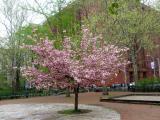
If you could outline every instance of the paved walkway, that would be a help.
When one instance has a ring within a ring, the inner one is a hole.
[[[19,104],[5,105],[1,105],[0,114],[0,120],[120,120],[120,114],[113,110],[98,106],[83,105],[79,105],[79,108],[84,109],[91,110],[91,112],[84,114],[78,115],[80,114],[68,115],[58,114],[57,111],[60,111],[66,109],[72,109],[74,108],[73,104],[67,104],[49,103],[51,104],[43,103],[39,104]]]
[[[114,98],[114,99],[121,100],[135,100],[144,101],[142,100],[149,101],[157,101],[158,102],[159,101],[160,103],[160,96],[138,96],[134,95],[136,96],[127,96],[118,98]]]
[[[103,106],[103,107],[110,108],[115,110],[121,114],[121,119],[124,120],[160,120],[160,106],[150,105],[145,105],[131,104],[113,103],[107,103],[99,102],[99,98],[101,97],[101,93],[82,93],[81,95],[80,93],[79,103],[82,104],[87,104]],[[30,103],[73,103],[74,101],[74,96],[70,97],[71,98],[67,98],[64,96],[51,96],[49,97],[38,97],[26,99],[10,100],[0,101],[0,105],[9,104]],[[113,93],[116,94],[123,94],[121,93]]]

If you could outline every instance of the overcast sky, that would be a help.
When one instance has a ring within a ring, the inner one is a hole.
[[[28,16],[27,21],[33,23],[38,24],[42,23],[45,19],[44,16],[31,12],[30,11],[28,15],[29,17]],[[6,36],[6,32],[4,27],[1,23],[0,26],[0,37],[5,37]],[[141,0],[143,1],[147,1],[146,4],[153,5],[155,5],[155,1],[158,1],[156,0]],[[36,7],[36,3],[35,5],[34,0],[26,0],[27,1],[33,6]],[[36,1],[40,2],[41,5],[44,5],[46,0],[38,0]],[[5,19],[1,13],[0,14],[0,21],[5,21]],[[18,1],[22,2],[22,5],[26,3],[25,0],[19,0]],[[2,5],[2,0],[0,0],[0,8],[2,8],[3,4]],[[70,0],[67,1],[69,2]]]
[[[45,18],[44,16],[34,12],[29,11],[27,15],[28,16],[27,18],[27,22],[25,23],[32,23],[39,24],[43,23],[44,20],[45,22]],[[3,9],[3,4],[2,0],[0,0],[0,37],[5,37],[6,35],[6,30],[4,26],[1,22],[7,22],[5,18],[1,12],[1,9]],[[15,0],[19,2],[20,2],[21,6],[23,6],[27,4],[27,3],[33,7],[37,8],[37,4],[33,1],[35,0]],[[40,4],[42,6],[46,5],[46,1],[52,1],[50,0],[37,0]],[[68,4],[70,0],[66,0],[66,1]],[[56,1],[58,0],[55,0],[55,3]],[[53,8],[56,9],[56,8],[57,7]],[[13,0],[9,0],[11,1]],[[53,1],[54,1],[54,0],[51,0]]]

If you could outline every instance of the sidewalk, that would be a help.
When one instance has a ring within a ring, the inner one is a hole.
[[[115,110],[121,114],[121,119],[124,120],[160,120],[160,106],[150,105],[143,105],[131,104],[113,103],[107,103],[99,102],[99,100],[101,96],[102,93],[82,93],[81,95],[80,93],[79,102],[81,104],[91,104],[101,106],[108,108],[114,109]],[[71,98],[67,98],[64,96],[50,96],[48,97],[38,97],[26,99],[22,99],[10,100],[0,101],[0,105],[7,104],[11,104],[28,103],[73,103],[74,101],[74,96],[70,97]],[[110,94],[117,95],[126,94],[126,91],[125,93],[119,92],[115,92]]]

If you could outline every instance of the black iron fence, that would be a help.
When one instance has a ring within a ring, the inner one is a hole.
[[[66,89],[56,89],[42,90],[38,90],[34,88],[28,89],[20,88],[22,89],[20,89],[16,91],[12,90],[13,89],[5,90],[0,90],[0,100],[7,99],[13,99],[22,98],[26,98],[40,96],[55,96],[59,95],[66,94]],[[87,92],[87,90],[83,88],[80,89],[81,94],[83,92]],[[73,92],[73,90],[69,92],[72,94]]]

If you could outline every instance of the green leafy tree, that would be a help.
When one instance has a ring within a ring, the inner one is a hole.
[[[130,60],[133,68],[134,80],[135,81],[139,80],[138,79],[138,57],[141,53],[140,52],[145,50],[148,51],[152,50],[154,46],[153,41],[153,37],[159,34],[160,30],[160,14],[157,10],[146,5],[138,0],[109,0],[111,1],[105,0],[101,0],[101,6],[102,12],[98,12],[94,15],[90,17],[90,21],[88,22],[92,25],[91,26],[95,32],[103,32],[103,34],[108,42],[108,43],[112,43],[116,44],[120,46],[125,46],[130,48],[129,57]]]

